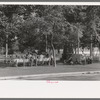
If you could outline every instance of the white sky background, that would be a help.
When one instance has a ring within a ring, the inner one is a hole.
[[[22,81],[24,80],[18,81],[13,80],[7,81],[8,80],[2,81],[0,79],[0,98],[100,98],[100,81],[58,81],[58,83],[47,83],[47,81]],[[0,2],[0,4],[8,4],[6,5],[14,4],[18,4],[23,5],[27,4],[42,5],[100,5],[100,2]],[[55,80],[54,82],[56,82]]]

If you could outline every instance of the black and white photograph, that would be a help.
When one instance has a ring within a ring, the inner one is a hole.
[[[39,2],[29,2],[26,0],[28,2],[0,2],[0,98],[74,98],[72,99],[79,98],[100,98],[100,3],[98,2]]]
[[[47,82],[52,82],[48,80],[54,80],[75,81],[100,81],[100,6],[98,5],[30,5],[25,4],[23,5],[19,4],[21,5],[15,4],[17,5],[0,4],[0,80],[47,80],[49,81]]]

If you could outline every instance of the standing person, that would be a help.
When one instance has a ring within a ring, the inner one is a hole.
[[[46,55],[46,61],[47,65],[51,66],[50,65],[50,57],[48,53]]]
[[[34,54],[32,54],[32,62],[34,66],[35,64],[35,59],[36,59]]]
[[[86,64],[86,54],[84,54],[83,50],[82,53],[82,60],[83,64]]]
[[[53,65],[53,55],[51,55],[50,58],[51,65]]]
[[[33,62],[35,66],[37,66],[38,62],[38,57],[37,53],[35,53],[33,54],[34,58],[33,56],[34,60]]]
[[[39,57],[40,66],[41,65],[43,65],[44,61],[43,63],[44,55],[42,53]]]
[[[30,67],[31,65],[31,54],[29,53],[28,52],[27,57],[29,65]]]
[[[86,64],[86,60],[85,56],[82,56],[81,61],[84,66]]]
[[[88,57],[89,63],[90,64],[92,64],[93,60],[93,58],[92,57]]]
[[[14,62],[16,67],[18,67],[18,55],[15,55],[15,57]]]

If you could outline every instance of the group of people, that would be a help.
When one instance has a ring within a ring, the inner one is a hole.
[[[71,56],[67,61],[65,59],[65,63],[72,65],[76,64],[80,64],[84,65],[87,64],[91,64],[93,60],[92,59],[90,56],[87,56],[79,54],[80,55],[76,54],[78,55]]]
[[[83,58],[82,56],[79,62],[76,58],[76,60],[75,64],[81,64],[83,65],[87,64],[91,64],[92,62],[92,58],[91,57],[87,57],[83,56]]]
[[[20,64],[22,64],[24,66],[31,66],[44,65],[51,65],[53,61],[53,56],[48,54],[41,54],[39,55],[35,53],[26,53],[28,54],[19,55],[15,55],[10,57],[10,61],[9,61],[11,64],[16,66],[16,67]]]

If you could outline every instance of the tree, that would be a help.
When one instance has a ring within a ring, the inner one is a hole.
[[[66,30],[65,34],[66,40],[64,44],[65,44],[64,49],[63,55],[63,59],[68,60],[74,52],[74,50],[76,54],[76,48],[78,48],[77,54],[78,52],[79,54],[80,40],[81,36],[82,38],[83,27],[83,23],[81,22],[84,22],[84,16],[85,18],[84,11],[84,7],[82,6],[65,6],[64,9],[64,15],[67,23],[69,23]],[[71,45],[68,45],[69,44]]]
[[[27,6],[26,4],[26,6],[22,5],[1,5],[0,8],[1,15],[1,19],[0,22],[2,27],[3,27],[0,32],[1,34],[2,47],[3,45],[5,48],[5,43],[6,45],[6,58],[8,54],[8,50],[10,52],[12,50],[12,46],[15,46],[12,44],[16,41],[14,40],[16,36],[17,36],[19,32],[19,28],[23,22],[24,20],[24,19],[28,18],[28,14],[31,13],[27,11],[32,9],[31,6]],[[10,50],[7,49],[9,48]]]
[[[63,36],[63,35],[65,32],[65,27],[67,26],[67,22],[66,24],[65,19],[63,15],[63,7],[61,6],[45,6],[45,10],[42,12],[42,14],[46,23],[49,27],[48,26],[47,30],[48,28],[47,33],[49,35],[50,39],[51,40],[49,44],[51,45],[51,50],[52,48],[53,54],[54,66],[56,66],[56,59],[55,54],[56,56],[55,51],[55,47],[58,46],[54,43],[59,42],[57,40],[59,39],[54,39],[56,38],[60,36],[62,36],[59,38],[62,38],[58,40],[62,40]]]
[[[85,13],[86,11],[86,16],[84,26],[85,24],[85,30],[83,34],[83,37],[81,39],[82,45],[81,45],[84,49],[84,47],[88,47],[90,50],[90,56],[92,57],[93,56],[92,51],[93,51],[93,47],[97,46],[95,47],[97,47],[98,43],[100,42],[98,38],[99,38],[99,33],[98,29],[100,20],[99,16],[99,12],[100,10],[99,6],[88,6],[87,5],[86,9]]]
[[[47,50],[47,48],[52,49],[53,53],[54,61],[54,66],[56,66],[55,50],[56,48],[60,48],[61,44],[62,44],[61,39],[62,41],[64,37],[63,36],[65,29],[67,25],[67,23],[66,23],[63,15],[62,6],[35,6],[35,11],[33,12],[35,15],[36,16],[31,16],[26,20],[24,22],[21,28],[21,33],[23,34],[19,34],[21,39],[20,40],[20,44],[23,44],[24,47],[29,46],[34,46],[35,49],[39,49],[43,48],[44,50],[45,46]],[[23,36],[23,40],[22,38]]]

